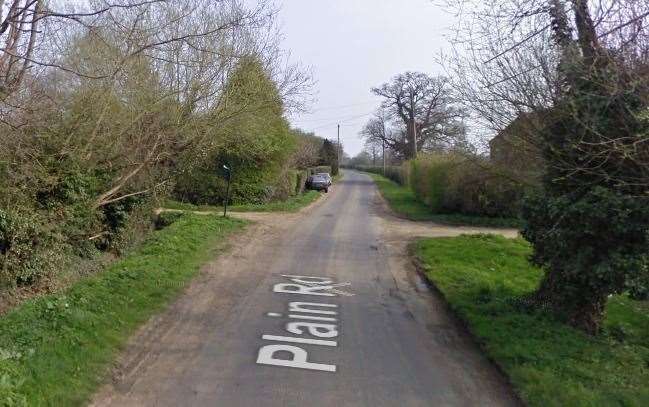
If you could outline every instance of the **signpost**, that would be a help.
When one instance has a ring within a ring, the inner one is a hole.
[[[230,185],[231,179],[231,170],[228,166],[224,165],[222,167],[224,171],[226,180],[227,180],[226,195],[224,202],[224,210],[223,217],[226,217],[227,211],[227,206],[229,198]]]

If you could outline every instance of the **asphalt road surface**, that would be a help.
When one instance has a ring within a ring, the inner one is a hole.
[[[506,382],[449,315],[442,303],[420,280],[405,257],[404,227],[393,227],[396,221],[384,210],[374,185],[368,176],[348,171],[342,181],[334,185],[327,197],[301,213],[259,215],[256,224],[234,241],[232,248],[212,262],[169,309],[149,322],[133,337],[115,369],[114,378],[97,393],[91,404],[99,406],[498,406],[520,405]],[[427,225],[417,227],[435,235],[456,234],[471,230]]]

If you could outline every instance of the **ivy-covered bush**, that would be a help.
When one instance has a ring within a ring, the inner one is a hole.
[[[7,287],[30,284],[41,278],[51,275],[70,251],[70,247],[54,224],[48,221],[46,217],[36,212],[17,208],[9,210],[0,210],[0,286]]]
[[[533,261],[552,270],[561,270],[561,280],[547,281],[546,284],[561,284],[560,299],[562,307],[568,310],[576,309],[587,310],[593,298],[604,298],[611,294],[630,290],[639,297],[646,294],[646,284],[649,280],[649,237],[647,227],[649,223],[649,209],[647,202],[598,186],[582,193],[557,196],[538,195],[527,199],[523,212],[527,225],[523,232],[524,237],[535,245]],[[588,287],[587,293],[583,287]]]
[[[69,269],[82,260],[92,259],[102,250],[120,253],[147,234],[151,227],[152,196],[136,195],[98,207],[94,207],[94,199],[107,183],[106,174],[96,169],[83,167],[83,163],[68,157],[47,157],[42,158],[38,171],[32,171],[28,180],[19,185],[5,184],[0,190],[0,286],[7,288],[45,282],[70,273]]]
[[[526,202],[523,214],[526,224],[523,234],[534,246],[533,261],[547,271],[534,297],[572,325],[592,334],[600,330],[608,297],[629,290],[636,297],[645,296],[649,280],[649,168],[646,164],[649,156],[649,146],[646,141],[649,133],[649,83],[632,76],[623,61],[618,61],[602,52],[596,60],[572,61],[561,68],[567,84],[565,95],[549,116],[542,133],[543,151],[547,164],[542,193]]]

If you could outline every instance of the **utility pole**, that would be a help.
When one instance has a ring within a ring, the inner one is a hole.
[[[416,121],[415,112],[414,99],[412,93],[410,95],[410,103],[409,110],[411,121],[410,125],[411,129],[410,128],[411,134],[411,138],[409,141],[412,143],[411,148],[412,159],[417,159],[417,136]]]
[[[337,127],[337,159],[339,169],[341,164],[340,159],[341,152],[340,151],[341,147],[340,146],[340,124],[338,124]]]
[[[417,150],[417,131],[415,118],[413,117],[412,125],[413,137],[413,159],[416,159],[418,151]]]
[[[383,176],[385,176],[386,171],[386,167],[385,146],[386,133],[385,126],[385,116],[383,110],[384,109],[381,109],[381,113],[382,133],[382,152],[383,172]]]
[[[383,174],[385,177],[386,169],[386,165],[385,148],[385,140],[383,140],[382,143],[382,152],[383,170]]]
[[[226,196],[224,202],[224,208],[223,217],[226,217],[227,213],[227,208],[229,197],[230,191],[231,175],[231,168],[225,165],[222,166],[222,167],[225,173],[225,175],[227,182]]]

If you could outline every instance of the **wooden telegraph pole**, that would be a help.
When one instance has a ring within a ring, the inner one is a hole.
[[[338,124],[337,127],[337,158],[338,168],[340,168],[340,124]]]

